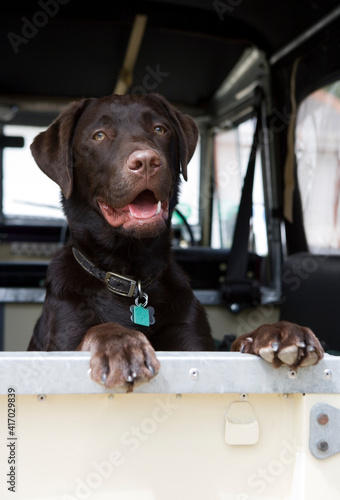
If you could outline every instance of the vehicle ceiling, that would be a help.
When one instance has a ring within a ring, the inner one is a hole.
[[[193,110],[205,107],[247,47],[255,45],[274,61],[276,54],[299,35],[329,16],[330,20],[323,32],[316,35],[321,50],[325,43],[334,39],[338,55],[339,39],[339,0],[216,0],[178,0],[126,1],[102,0],[98,3],[75,0],[27,0],[2,3],[0,19],[1,43],[0,88],[0,101],[18,104],[22,111],[34,109],[33,102],[57,103],[83,97],[108,95],[113,92],[121,70],[135,16],[141,14],[147,15],[147,23],[134,69],[131,90],[142,91],[146,86],[162,94],[173,103]],[[300,55],[293,52],[272,65],[276,71],[291,63],[290,58]],[[320,57],[321,65],[339,66],[333,57],[324,55]],[[308,39],[298,50],[308,51]],[[306,83],[310,77],[307,72],[305,76]],[[32,28],[32,22],[41,26]]]

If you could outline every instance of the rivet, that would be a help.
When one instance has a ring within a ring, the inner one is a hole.
[[[42,402],[46,400],[46,395],[42,394],[41,394],[37,396],[37,400],[40,402]]]
[[[181,398],[182,400],[182,394],[176,394],[176,399],[180,400]]]
[[[114,394],[109,394],[108,397],[109,400],[113,400],[114,398]]]
[[[192,368],[190,371],[190,375],[192,379],[197,379],[199,375],[199,372],[197,368]]]
[[[332,374],[330,370],[329,369],[325,369],[323,373],[323,377],[327,380],[331,378],[332,376]]]
[[[323,426],[327,424],[329,422],[329,418],[327,414],[320,414],[317,419],[318,423]]]
[[[328,450],[329,446],[327,442],[325,441],[319,441],[317,444],[317,446],[318,450],[322,452],[326,452]]]
[[[291,379],[293,379],[297,377],[297,371],[293,370],[290,370],[288,373],[288,377]]]
[[[246,393],[241,393],[240,395],[240,399],[243,400],[247,400],[248,398],[248,394]]]

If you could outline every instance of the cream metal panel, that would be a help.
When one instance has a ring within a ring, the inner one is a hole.
[[[87,375],[89,357],[88,353],[0,353],[0,499],[13,498],[12,483],[16,499],[72,500],[76,499],[113,500],[268,500],[338,500],[340,496],[339,470],[340,466],[340,450],[327,458],[316,458],[310,450],[310,440],[327,454],[326,446],[335,442],[340,406],[340,359],[328,355],[318,366],[292,372],[284,368],[275,370],[264,361],[249,355],[225,353],[158,353],[163,368],[154,380],[128,394],[107,390],[91,381]]]

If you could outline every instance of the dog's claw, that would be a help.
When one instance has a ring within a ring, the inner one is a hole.
[[[247,344],[251,344],[253,341],[254,340],[250,337],[247,337],[245,341],[242,345],[240,352],[243,353],[244,353],[247,346]]]
[[[147,367],[149,371],[150,371],[153,376],[156,374],[156,370],[155,369],[152,365],[148,365]]]
[[[104,372],[101,377],[101,380],[102,384],[106,385],[105,384],[107,379],[107,374],[108,373]]]
[[[273,342],[272,344],[272,348],[273,352],[277,352],[279,349],[279,343],[277,342]]]

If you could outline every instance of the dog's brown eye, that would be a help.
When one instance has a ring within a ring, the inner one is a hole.
[[[159,135],[163,135],[166,131],[166,129],[162,126],[155,126],[154,128],[154,132]]]
[[[105,132],[99,131],[94,134],[93,139],[95,139],[97,141],[102,141],[106,136]]]

